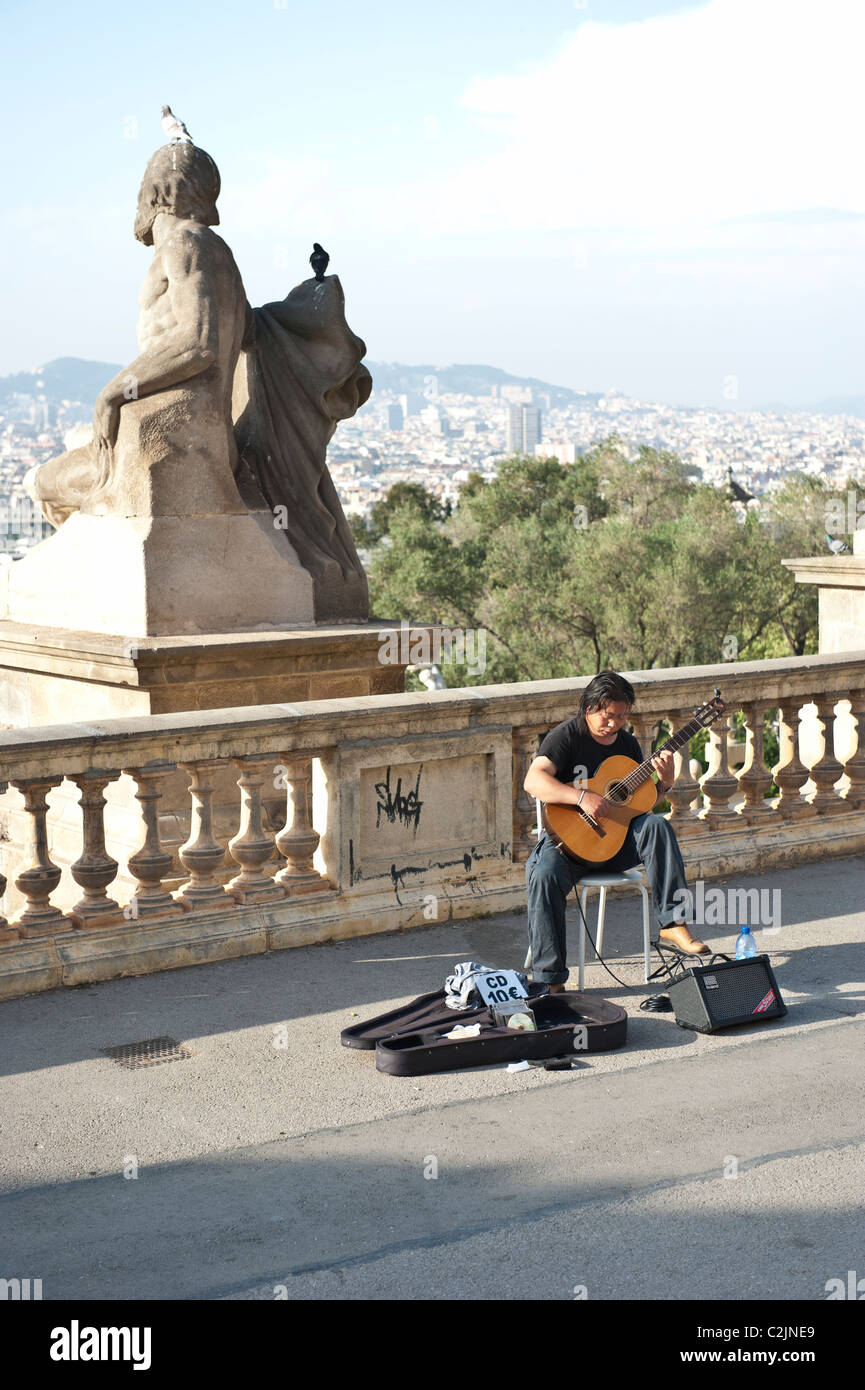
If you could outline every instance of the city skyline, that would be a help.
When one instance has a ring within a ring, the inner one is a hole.
[[[72,13],[58,4],[7,7],[3,29],[17,58],[4,83],[7,128],[27,112],[27,133],[12,142],[0,233],[11,331],[0,344],[0,376],[65,355],[128,362],[135,356],[135,298],[150,258],[130,235],[135,198],[146,159],[161,142],[159,107],[168,100],[222,170],[221,231],[236,256],[251,303],[266,303],[306,276],[312,240],[324,243],[347,292],[348,316],[376,361],[500,362],[516,375],[680,405],[755,410],[776,402],[804,410],[827,398],[862,395],[865,197],[856,178],[855,64],[865,18],[853,0],[829,0],[816,12],[800,0],[711,0],[703,4],[549,1],[527,17],[515,0],[414,13],[377,0],[359,17],[345,0],[332,0],[312,13],[295,1],[179,12],[156,0],[143,27],[98,0]]]

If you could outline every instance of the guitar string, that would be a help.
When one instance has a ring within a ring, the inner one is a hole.
[[[629,795],[639,787],[652,774],[651,759],[666,751],[676,751],[699,732],[702,728],[709,727],[696,717],[651,754],[649,759],[638,765],[627,777],[620,780],[617,784],[616,790],[625,786]],[[598,824],[581,806],[573,808],[594,828]],[[614,797],[614,804],[624,804],[618,797]],[[611,795],[607,793],[607,800],[611,800]]]
[[[634,790],[652,774],[651,759],[663,753],[669,751],[677,751],[684,743],[695,735],[704,726],[695,718],[651,753],[652,754],[628,774],[626,778],[622,779],[623,783],[628,785],[629,790]]]
[[[675,752],[699,732],[703,728],[709,728],[699,717],[695,717],[657,749],[635,769],[619,782],[618,787],[627,787],[627,793],[631,794],[650,777],[652,772],[651,759],[667,751]],[[716,717],[721,713],[715,711]]]

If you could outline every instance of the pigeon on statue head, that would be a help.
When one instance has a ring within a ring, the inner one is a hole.
[[[322,282],[330,259],[329,255],[318,242],[313,242],[313,252],[310,257],[310,263],[315,274],[315,279]]]
[[[161,125],[163,131],[172,143],[180,142],[193,143],[184,122],[175,116],[168,105],[163,105]]]

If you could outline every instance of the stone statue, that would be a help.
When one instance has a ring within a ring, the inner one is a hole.
[[[252,311],[252,327],[234,379],[234,432],[240,455],[238,482],[241,494],[253,510],[263,502],[283,529],[305,568],[314,578],[322,598],[333,591],[344,605],[351,597],[352,611],[369,610],[366,579],[325,460],[327,445],[341,419],[352,417],[370,394],[373,379],[360,363],[366,347],[349,329],[344,316],[344,296],[337,276],[304,281],[283,300]],[[340,616],[323,607],[322,616]]]
[[[146,593],[101,619],[101,630],[163,632],[226,631],[331,619],[365,620],[369,612],[366,580],[326,464],[326,448],[339,420],[350,417],[369,396],[372,380],[361,362],[366,348],[345,323],[343,292],[336,276],[304,281],[281,302],[251,310],[231,250],[211,228],[218,224],[219,171],[207,152],[187,140],[166,144],[150,158],[139,194],[134,236],[155,252],[140,295],[139,356],[104,387],[95,406],[93,440],[30,471],[26,487],[59,532],[12,566],[8,616],[22,618],[44,590],[47,575],[76,537],[79,565],[57,625],[93,626],[80,620],[98,579],[104,591],[113,567],[128,586],[142,569]],[[127,545],[140,548],[140,566],[128,558]]]

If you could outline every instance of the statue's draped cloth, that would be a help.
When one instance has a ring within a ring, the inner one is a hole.
[[[351,331],[345,320],[343,291],[336,275],[321,281],[309,280],[296,287],[285,299],[252,311],[252,329],[238,364],[233,408],[238,455],[237,481],[242,495],[252,505],[255,500],[248,485],[251,478],[268,507],[275,511],[275,524],[284,529],[304,568],[320,580],[335,562],[345,579],[363,572],[345,516],[325,462],[327,445],[339,421],[351,417],[370,395],[373,380],[361,362],[366,350],[363,341]]]

